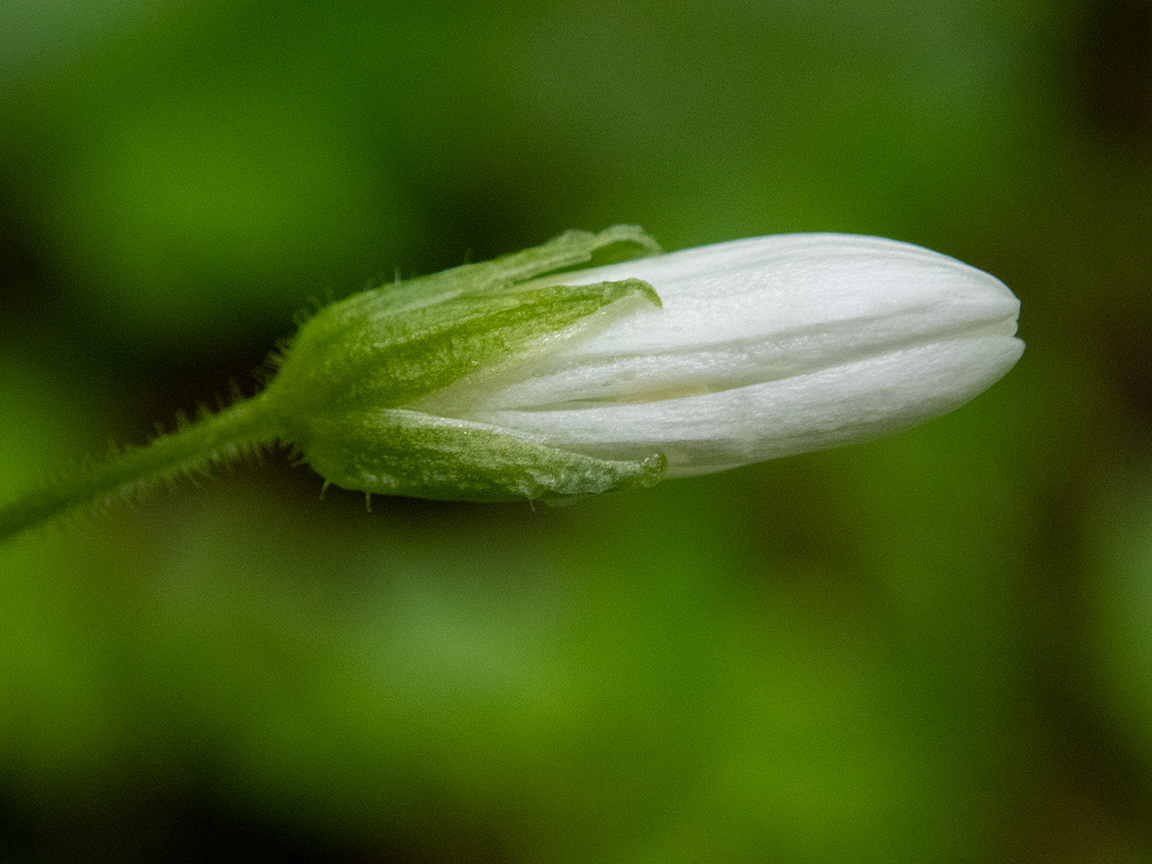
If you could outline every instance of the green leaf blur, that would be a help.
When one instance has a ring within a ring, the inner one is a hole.
[[[241,385],[312,301],[533,246],[566,229],[640,223],[669,249],[784,231],[853,231],[920,243],[994,273],[1021,297],[1025,357],[1008,377],[962,410],[896,438],[552,508],[373,499],[331,488],[280,453],[115,512],[41,530],[0,548],[0,859],[505,862],[1135,862],[1152,856],[1152,532],[1152,11],[1135,0],[966,0],[461,3],[139,2],[0,3],[0,490],[17,491],[48,471],[151,436],[153,427]]]

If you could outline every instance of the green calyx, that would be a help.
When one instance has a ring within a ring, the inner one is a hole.
[[[664,471],[660,456],[634,462],[602,460],[562,450],[514,432],[410,411],[413,402],[466,376],[530,354],[546,338],[619,301],[639,299],[659,305],[659,298],[649,284],[636,279],[571,286],[533,281],[562,269],[589,262],[598,250],[625,244],[643,253],[658,250],[653,241],[635,227],[617,226],[599,234],[570,231],[545,245],[480,264],[468,265],[394,286],[382,286],[326,307],[305,323],[279,363],[279,372],[264,394],[284,436],[298,446],[307,460],[329,483],[373,493],[475,501],[584,495],[656,483]]]

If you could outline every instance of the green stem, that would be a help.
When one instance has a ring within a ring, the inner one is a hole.
[[[271,443],[281,436],[280,424],[263,392],[170,434],[159,437],[144,447],[130,449],[81,473],[66,477],[50,488],[41,489],[0,507],[0,542],[39,524],[70,511],[104,502],[146,489],[159,482],[206,469],[213,464],[232,461],[258,446]]]

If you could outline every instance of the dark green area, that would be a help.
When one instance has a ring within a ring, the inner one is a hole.
[[[438,504],[330,491],[280,454],[100,515],[22,537],[0,549],[0,860],[178,860],[472,862],[1139,862],[1152,856],[1152,10],[1138,0],[732,0],[612,3],[123,2],[11,0],[0,10],[0,487],[14,493],[109,446],[147,441],[153,424],[242,386],[302,308],[376,284],[532,246],[567,229],[640,223],[669,249],[783,231],[857,231],[921,243],[995,273],[1020,295],[1026,355],[1007,378],[959,412],[889,440],[586,501],[567,508]]]

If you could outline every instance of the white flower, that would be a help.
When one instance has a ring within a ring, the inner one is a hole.
[[[636,278],[649,282],[663,301],[663,309],[638,304],[625,316],[608,308],[550,341],[549,347],[490,372],[469,376],[411,405],[415,410],[513,432],[554,447],[613,460],[634,460],[663,452],[669,477],[699,474],[876,437],[946,413],[973,398],[1003,376],[1021,356],[1024,344],[1015,337],[1020,302],[998,279],[946,256],[912,245],[874,237],[832,234],[795,234],[740,240],[566,274],[549,281],[570,285]]]

